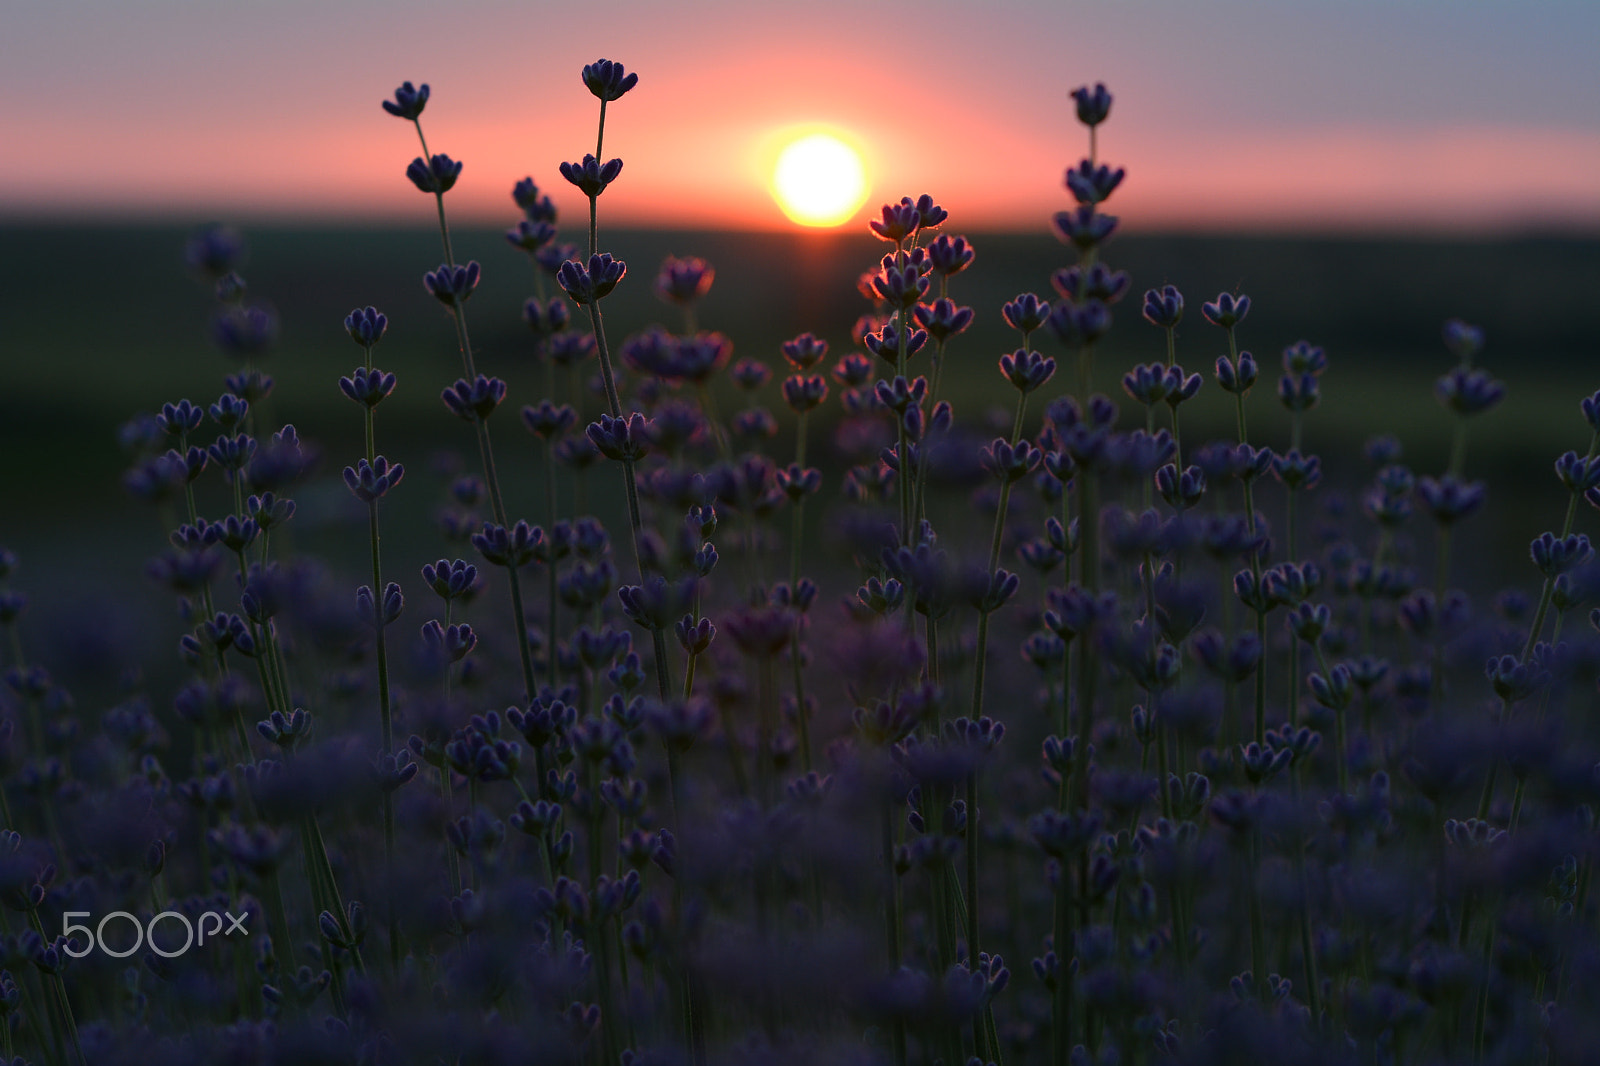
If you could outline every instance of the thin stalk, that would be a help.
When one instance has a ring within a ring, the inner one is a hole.
[[[453,897],[461,896],[463,888],[459,862],[453,845],[446,838],[445,845],[447,865]],[[453,818],[453,791],[450,779],[450,769],[442,763],[438,768],[439,787],[441,798],[444,804],[447,819]],[[551,882],[554,883],[555,873],[551,870]]]
[[[1249,831],[1248,860],[1245,872],[1245,884],[1247,895],[1250,926],[1252,970],[1257,994],[1264,1000],[1268,993],[1264,926],[1259,891],[1256,881],[1256,873],[1260,866],[1260,847],[1259,830],[1253,826]]]
[[[588,196],[589,204],[589,252],[590,256],[597,254],[597,194]],[[600,101],[600,108],[597,131],[597,143],[595,154],[597,162],[601,160],[602,153],[607,101],[602,97]]]
[[[947,861],[941,860],[929,873],[935,924],[938,976],[942,979],[956,963],[956,924],[951,893],[951,880],[947,875]],[[924,817],[927,821],[935,838],[942,838],[946,830],[945,813],[949,798],[943,786],[935,788],[924,785],[922,792]],[[959,1060],[959,1034],[952,1024],[940,1025],[941,1035],[955,1053],[946,1059],[951,1062]]]
[[[758,743],[756,755],[757,796],[764,808],[770,809],[775,801],[776,775],[775,754],[773,750],[778,714],[775,666],[773,658],[764,654],[758,663]]]
[[[1495,789],[1499,760],[1496,756],[1492,761],[1482,789],[1476,815],[1479,820],[1486,820]],[[1511,700],[1502,698],[1502,722],[1509,721],[1513,711],[1513,705]]]
[[[623,417],[599,301],[595,300],[587,305],[593,334],[595,338],[602,372],[602,378],[609,412],[613,418]],[[640,544],[642,528],[633,459],[623,458],[623,465],[636,572],[643,581]],[[664,702],[671,698],[664,635],[658,630],[653,630],[654,662],[659,698]],[[590,197],[590,255],[597,254],[596,197]],[[596,158],[600,158],[604,135],[606,102],[602,98],[598,124]]]
[[[965,894],[967,953],[969,969],[975,972],[979,964],[980,941],[979,840],[977,791],[977,776],[975,770],[967,776],[965,784],[965,801],[967,811],[965,861]],[[980,1060],[987,1061],[990,1053],[986,1030],[981,1018],[974,1018],[973,1029],[974,1045]]]
[[[899,880],[894,861],[894,818],[892,801],[885,797],[881,814],[881,849],[887,885],[884,913],[888,959],[891,976],[899,973],[902,959],[901,938],[902,917]],[[897,1016],[892,1025],[892,1041],[895,1066],[907,1066],[906,1032],[904,1022]]]
[[[530,702],[536,690],[531,660],[527,644],[519,577],[514,567],[506,567],[515,617],[514,633],[522,666],[526,697]],[[503,526],[509,526],[493,458],[492,447],[485,422],[480,419],[474,422],[484,474],[496,522]],[[463,304],[456,303],[450,308],[462,361],[464,376],[469,382],[477,377]],[[446,263],[452,267],[456,265],[442,193],[436,193],[439,227]],[[419,118],[414,123],[425,158],[430,158]],[[380,588],[373,591],[381,595]]]
[[[308,820],[312,858],[317,861],[330,903],[330,908],[346,938],[353,941],[352,931],[348,924],[347,913],[328,854],[325,840],[316,817],[312,815]],[[353,963],[359,972],[365,973],[365,966],[359,948],[351,947]]]
[[[1335,708],[1335,746],[1337,781],[1340,794],[1347,795],[1349,791],[1348,784],[1348,758],[1346,736],[1346,707]],[[1320,640],[1313,645],[1317,658],[1319,669],[1324,677],[1329,677],[1331,673]]]
[[[267,914],[273,940],[273,949],[285,974],[292,973],[294,965],[293,943],[277,870],[275,869],[261,878],[267,905]]]
[[[802,668],[801,639],[802,616],[797,613],[790,651],[796,707],[796,718],[800,741],[803,769],[808,774],[812,769],[813,765]],[[797,590],[800,578],[801,548],[803,539],[805,498],[801,497],[794,505],[793,522],[791,536],[790,589]],[[797,418],[796,463],[803,471],[806,460],[807,428],[807,412],[802,411]]]
[[[1159,696],[1146,689],[1146,702],[1150,716],[1150,725],[1155,731],[1155,743],[1158,759],[1158,780],[1160,784],[1160,799],[1163,817],[1170,821],[1173,817],[1171,790],[1168,786],[1169,768],[1169,760],[1167,738],[1168,731],[1159,707]]]
[[[312,912],[319,914],[325,910],[335,914],[328,900],[324,883],[312,858],[310,835],[303,823],[300,834],[303,859],[311,890]],[[342,971],[333,954],[333,946],[322,936],[318,940],[323,968],[330,973],[331,983],[330,993],[337,1012],[341,1015],[346,1014]]]
[[[1307,1003],[1310,1008],[1313,1029],[1320,1030],[1322,1023],[1320,997],[1320,985],[1312,937],[1309,893],[1304,854],[1304,843],[1297,834],[1291,839],[1295,850],[1295,868],[1300,898],[1300,912],[1299,933],[1303,958],[1304,974],[1307,987]],[[1291,766],[1290,771],[1291,788],[1297,801],[1299,796],[1298,766]]]
[[[369,546],[372,574],[372,592],[378,616],[373,619],[378,678],[380,722],[384,757],[394,754],[391,694],[386,643],[386,625],[381,614],[385,586],[382,581],[380,532],[377,500],[368,501],[369,527]],[[400,961],[400,936],[397,910],[393,894],[395,871],[394,794],[386,789],[383,798],[383,815],[385,848],[384,862],[391,972],[398,972]],[[374,408],[364,405],[364,437],[369,465],[376,459]],[[444,224],[442,194],[437,194],[442,228]],[[370,367],[372,350],[366,346],[364,364]],[[341,908],[334,912],[341,925],[345,919]],[[460,327],[464,338],[464,322]]]
[[[1483,973],[1475,1008],[1473,1038],[1473,1063],[1479,1063],[1483,1061],[1485,1027],[1492,972],[1493,951],[1497,930],[1497,919],[1491,918],[1485,931],[1482,952],[1482,967]]]
[[[552,558],[548,566],[547,583],[548,644],[547,673],[548,682],[554,688],[559,684],[560,676],[559,657],[556,652],[558,645],[558,568],[556,560]],[[543,449],[545,481],[546,508],[549,522],[553,526],[556,520],[554,441],[546,441]]]
[[[800,571],[801,549],[804,526],[803,518],[805,498],[802,496],[794,505],[791,539],[790,568],[790,584],[792,589],[798,585]],[[807,412],[801,412],[797,418],[796,465],[804,471],[806,459],[806,442]]]
[[[44,982],[49,985],[56,1000],[62,1023],[71,1044],[76,1062],[81,1066],[88,1066],[81,1045],[78,1031],[64,982],[59,974],[49,974]],[[52,941],[46,933],[36,910],[30,909],[28,914],[35,931],[46,945]]]
[[[1063,857],[1060,861],[1055,897],[1054,920],[1054,949],[1057,962],[1056,985],[1052,999],[1053,1063],[1057,1066],[1069,1066],[1073,1044],[1073,1011],[1072,980],[1069,965],[1073,952],[1072,912],[1073,908],[1070,888],[1072,877],[1068,862]]]
[[[1072,780],[1075,808],[1086,809],[1088,805],[1088,758],[1092,732],[1095,689],[1099,665],[1090,653],[1090,640],[1077,640],[1079,661],[1077,683],[1078,723]],[[1083,471],[1079,486],[1080,520],[1080,579],[1091,595],[1099,592],[1098,521],[1097,482],[1093,471]]]
[[[991,612],[980,610],[974,671],[974,686],[972,702],[972,719],[975,723],[982,717],[989,616]],[[1013,482],[1009,478],[1003,482],[991,541],[987,571],[991,579],[997,568],[1002,545],[1005,524]],[[1019,390],[1018,404],[1013,424],[1010,443],[1014,448],[1020,437],[1020,431],[1024,420],[1028,393]]]
[[[1255,671],[1255,738],[1258,744],[1264,742],[1265,726],[1265,698],[1266,684],[1265,655]],[[1248,477],[1243,480],[1243,491],[1248,531],[1253,538],[1256,533],[1256,514],[1253,495],[1253,480]],[[1235,393],[1237,430],[1240,444],[1248,443],[1243,393]],[[1267,646],[1265,628],[1265,611],[1257,610],[1257,635],[1264,650]],[[1261,573],[1259,552],[1252,552],[1250,558],[1252,574],[1259,588]],[[1233,331],[1229,328],[1228,335],[1234,362],[1237,365],[1237,351]]]

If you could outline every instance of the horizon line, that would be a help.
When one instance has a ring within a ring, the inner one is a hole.
[[[1600,240],[1600,217],[1530,217],[1476,220],[1471,224],[1424,218],[1401,221],[1366,218],[1362,223],[1334,217],[1187,220],[1168,218],[1145,221],[1123,218],[1118,235],[1141,237],[1268,238],[1304,237],[1328,239],[1469,240],[1565,239],[1579,241]],[[23,208],[0,204],[0,229],[19,229],[31,227],[72,228],[100,226],[196,228],[216,224],[284,231],[298,229],[341,231],[435,229],[433,222],[384,212],[353,213],[328,211],[286,212],[268,209],[199,211],[155,207],[59,210]],[[722,222],[670,225],[620,218],[613,219],[606,228],[634,233],[698,233],[747,236],[780,235],[819,239],[869,237],[865,215],[837,227]],[[1033,224],[991,219],[969,227],[950,227],[948,232],[1003,236],[1054,236],[1047,217]],[[505,231],[517,220],[512,212],[497,220],[472,212],[458,217],[451,226],[476,232]]]

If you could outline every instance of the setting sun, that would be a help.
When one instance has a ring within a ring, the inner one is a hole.
[[[771,179],[771,192],[783,212],[792,220],[802,225],[816,227],[837,226],[849,220],[866,200],[868,193],[865,170],[860,153],[839,138],[825,133],[816,133],[798,139],[786,146],[778,156]]]

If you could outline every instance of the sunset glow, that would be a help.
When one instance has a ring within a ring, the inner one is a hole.
[[[926,73],[910,113],[901,102],[907,72],[883,60],[882,42],[860,32],[863,4],[816,0],[801,7],[695,0],[676,6],[612,0],[603,50],[638,72],[650,91],[608,117],[604,154],[627,162],[601,208],[617,226],[760,230],[849,223],[779,209],[774,173],[779,152],[799,138],[829,133],[857,151],[871,183],[868,206],[929,192],[969,231],[1040,232],[1068,200],[1061,173],[1082,155],[1072,135],[1071,87],[1104,80],[1118,96],[1118,122],[1099,146],[1104,162],[1128,169],[1118,200],[1124,230],[1470,230],[1600,226],[1600,125],[1587,47],[1600,31],[1600,4],[1567,0],[1563,17],[1525,18],[1521,5],[1349,0],[1367,14],[1348,18],[1345,5],[1218,0],[1232,15],[1171,0],[1094,7],[1092,15],[1041,0],[936,5],[941,38],[961,42],[961,61]],[[414,218],[416,191],[402,175],[419,148],[411,131],[385,121],[377,103],[402,79],[432,83],[435,95],[423,120],[431,147],[466,163],[451,206],[465,224],[505,225],[512,184],[532,174],[565,212],[587,212],[585,198],[555,172],[595,146],[588,96],[572,97],[573,71],[596,57],[591,10],[559,4],[542,13],[540,62],[529,64],[516,6],[499,0],[403,5],[405,16],[376,18],[377,0],[298,6],[295,20],[261,0],[222,5],[132,4],[85,0],[77,4],[24,4],[6,29],[13,47],[0,71],[7,98],[27,101],[9,115],[14,141],[29,147],[6,162],[0,217],[122,217],[364,221],[384,225]],[[103,102],[137,81],[144,123]],[[1241,62],[1216,65],[1202,59],[1220,47],[1241,49]],[[1017,39],[994,29],[1011,22],[1031,27]],[[294,181],[282,180],[283,160],[300,160]],[[1167,29],[1153,41],[1152,17]]]
[[[801,225],[815,227],[833,227],[847,222],[864,205],[868,192],[865,169],[860,154],[839,138],[825,133],[816,133],[795,140],[782,150],[777,159],[771,181],[771,193],[787,217]]]

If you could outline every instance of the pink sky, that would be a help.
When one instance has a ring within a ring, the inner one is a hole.
[[[640,73],[640,87],[610,109],[605,154],[623,157],[626,170],[600,203],[609,222],[670,227],[787,228],[764,186],[779,130],[818,122],[847,130],[866,147],[876,203],[931,192],[961,229],[1036,229],[1068,201],[1060,176],[1086,147],[1066,92],[1103,79],[1117,96],[1100,155],[1130,173],[1111,205],[1130,227],[1486,230],[1530,225],[1591,230],[1600,225],[1600,83],[1587,48],[1600,37],[1600,5],[1407,3],[1135,0],[1089,16],[1043,0],[976,5],[937,2],[913,8],[818,1],[801,5],[610,3],[550,9],[496,2],[216,5],[150,0],[135,10],[114,0],[67,0],[9,16],[0,79],[9,101],[9,151],[0,166],[0,214],[13,217],[137,215],[373,221],[416,218],[428,205],[402,176],[417,147],[408,126],[378,108],[401,79],[431,82],[434,94],[423,119],[431,147],[466,162],[449,204],[460,218],[510,223],[512,182],[531,174],[573,218],[583,200],[555,169],[593,149],[596,102],[579,83],[578,68],[603,54]]]

